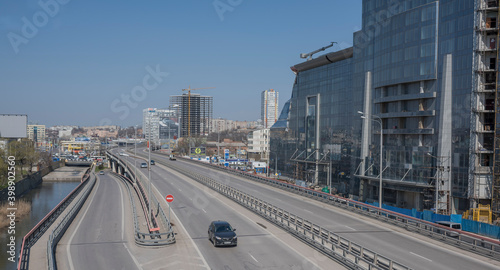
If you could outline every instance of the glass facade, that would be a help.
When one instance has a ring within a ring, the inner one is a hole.
[[[496,70],[497,60],[490,51],[496,53],[498,29],[495,33],[478,32],[478,26],[497,28],[492,14],[498,15],[498,7],[481,12],[481,5],[489,5],[487,0],[466,1],[460,0],[363,0],[363,29],[353,34],[353,54],[339,58],[331,53],[292,67],[296,75],[291,98],[280,118],[281,124],[271,127],[271,152],[277,151],[278,167],[281,172],[291,177],[322,185],[326,185],[329,179],[338,192],[351,194],[362,200],[378,200],[379,157],[383,156],[384,202],[396,206],[423,209],[432,209],[445,214],[468,208],[471,200],[488,199],[487,189],[491,189],[491,170],[493,163],[494,88],[489,86],[493,79],[481,74]],[[383,139],[383,153],[380,153],[380,126],[370,121],[371,117],[381,120]],[[482,44],[489,48],[490,56],[479,52],[477,47]],[[368,119],[363,122],[357,111],[362,111]]]

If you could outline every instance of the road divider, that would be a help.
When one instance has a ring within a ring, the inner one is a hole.
[[[390,270],[411,269],[406,266],[366,248],[339,235],[329,231],[309,221],[255,197],[223,184],[213,179],[203,175],[186,170],[170,162],[158,161],[161,164],[193,179],[207,186],[268,220],[329,257],[351,269],[386,269]]]
[[[117,177],[126,183],[132,203],[134,217],[135,231],[135,242],[140,245],[149,246],[160,246],[172,244],[176,242],[174,233],[170,222],[155,196],[148,198],[144,188],[144,180],[141,174],[135,175],[133,171],[126,162],[122,160],[110,152],[106,152],[108,156],[118,162],[124,169],[126,175],[121,175],[117,173],[112,173]],[[137,211],[129,185],[133,187],[141,203],[142,209],[144,213],[148,229],[147,233],[141,231],[138,225],[137,216]]]
[[[500,261],[500,241],[481,236],[468,232],[453,229],[430,222],[388,210],[383,209],[367,204],[338,196],[306,188],[283,181],[273,179],[250,174],[245,172],[193,160],[185,158],[179,157],[179,160],[191,162],[201,166],[204,166],[251,180],[284,190],[299,195],[342,208],[348,211],[353,212],[374,218],[406,229],[406,230],[421,234],[456,247],[472,252]]]

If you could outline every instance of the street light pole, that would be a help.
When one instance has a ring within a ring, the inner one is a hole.
[[[380,154],[379,179],[379,208],[383,208],[382,205],[383,187],[382,189],[383,177],[383,127],[382,120],[379,116],[373,115],[371,120],[376,122],[380,124]],[[364,112],[358,111],[359,114],[361,114],[361,118],[366,120],[367,119],[364,115]],[[377,119],[372,119],[374,118],[379,118]]]
[[[137,172],[136,174],[137,169],[136,164],[137,156],[136,151],[137,147],[136,149],[137,143],[137,124],[135,127],[135,142],[134,146],[135,144],[134,155],[135,155],[134,160],[134,181],[137,181]]]
[[[278,175],[277,170],[277,152],[275,152],[275,178],[277,178],[277,173]]]
[[[148,215],[150,215],[151,211],[151,115],[149,115],[148,123],[149,127],[148,140],[148,183]]]

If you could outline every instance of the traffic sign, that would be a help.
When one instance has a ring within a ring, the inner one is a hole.
[[[166,196],[166,201],[169,203],[173,202],[174,198],[173,195],[170,194]]]

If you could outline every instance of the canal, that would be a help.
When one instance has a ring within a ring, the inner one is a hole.
[[[0,257],[0,269],[12,270],[17,269],[17,260],[22,243],[23,237],[48,213],[64,198],[74,189],[79,185],[80,181],[63,181],[59,182],[44,182],[36,188],[30,191],[17,200],[25,200],[31,203],[31,213],[23,217],[20,221],[16,223],[15,233],[16,247],[16,261],[15,263],[8,261],[7,247],[8,239],[11,235],[8,234],[7,228],[1,228],[0,239],[1,246],[0,247],[1,256]]]

